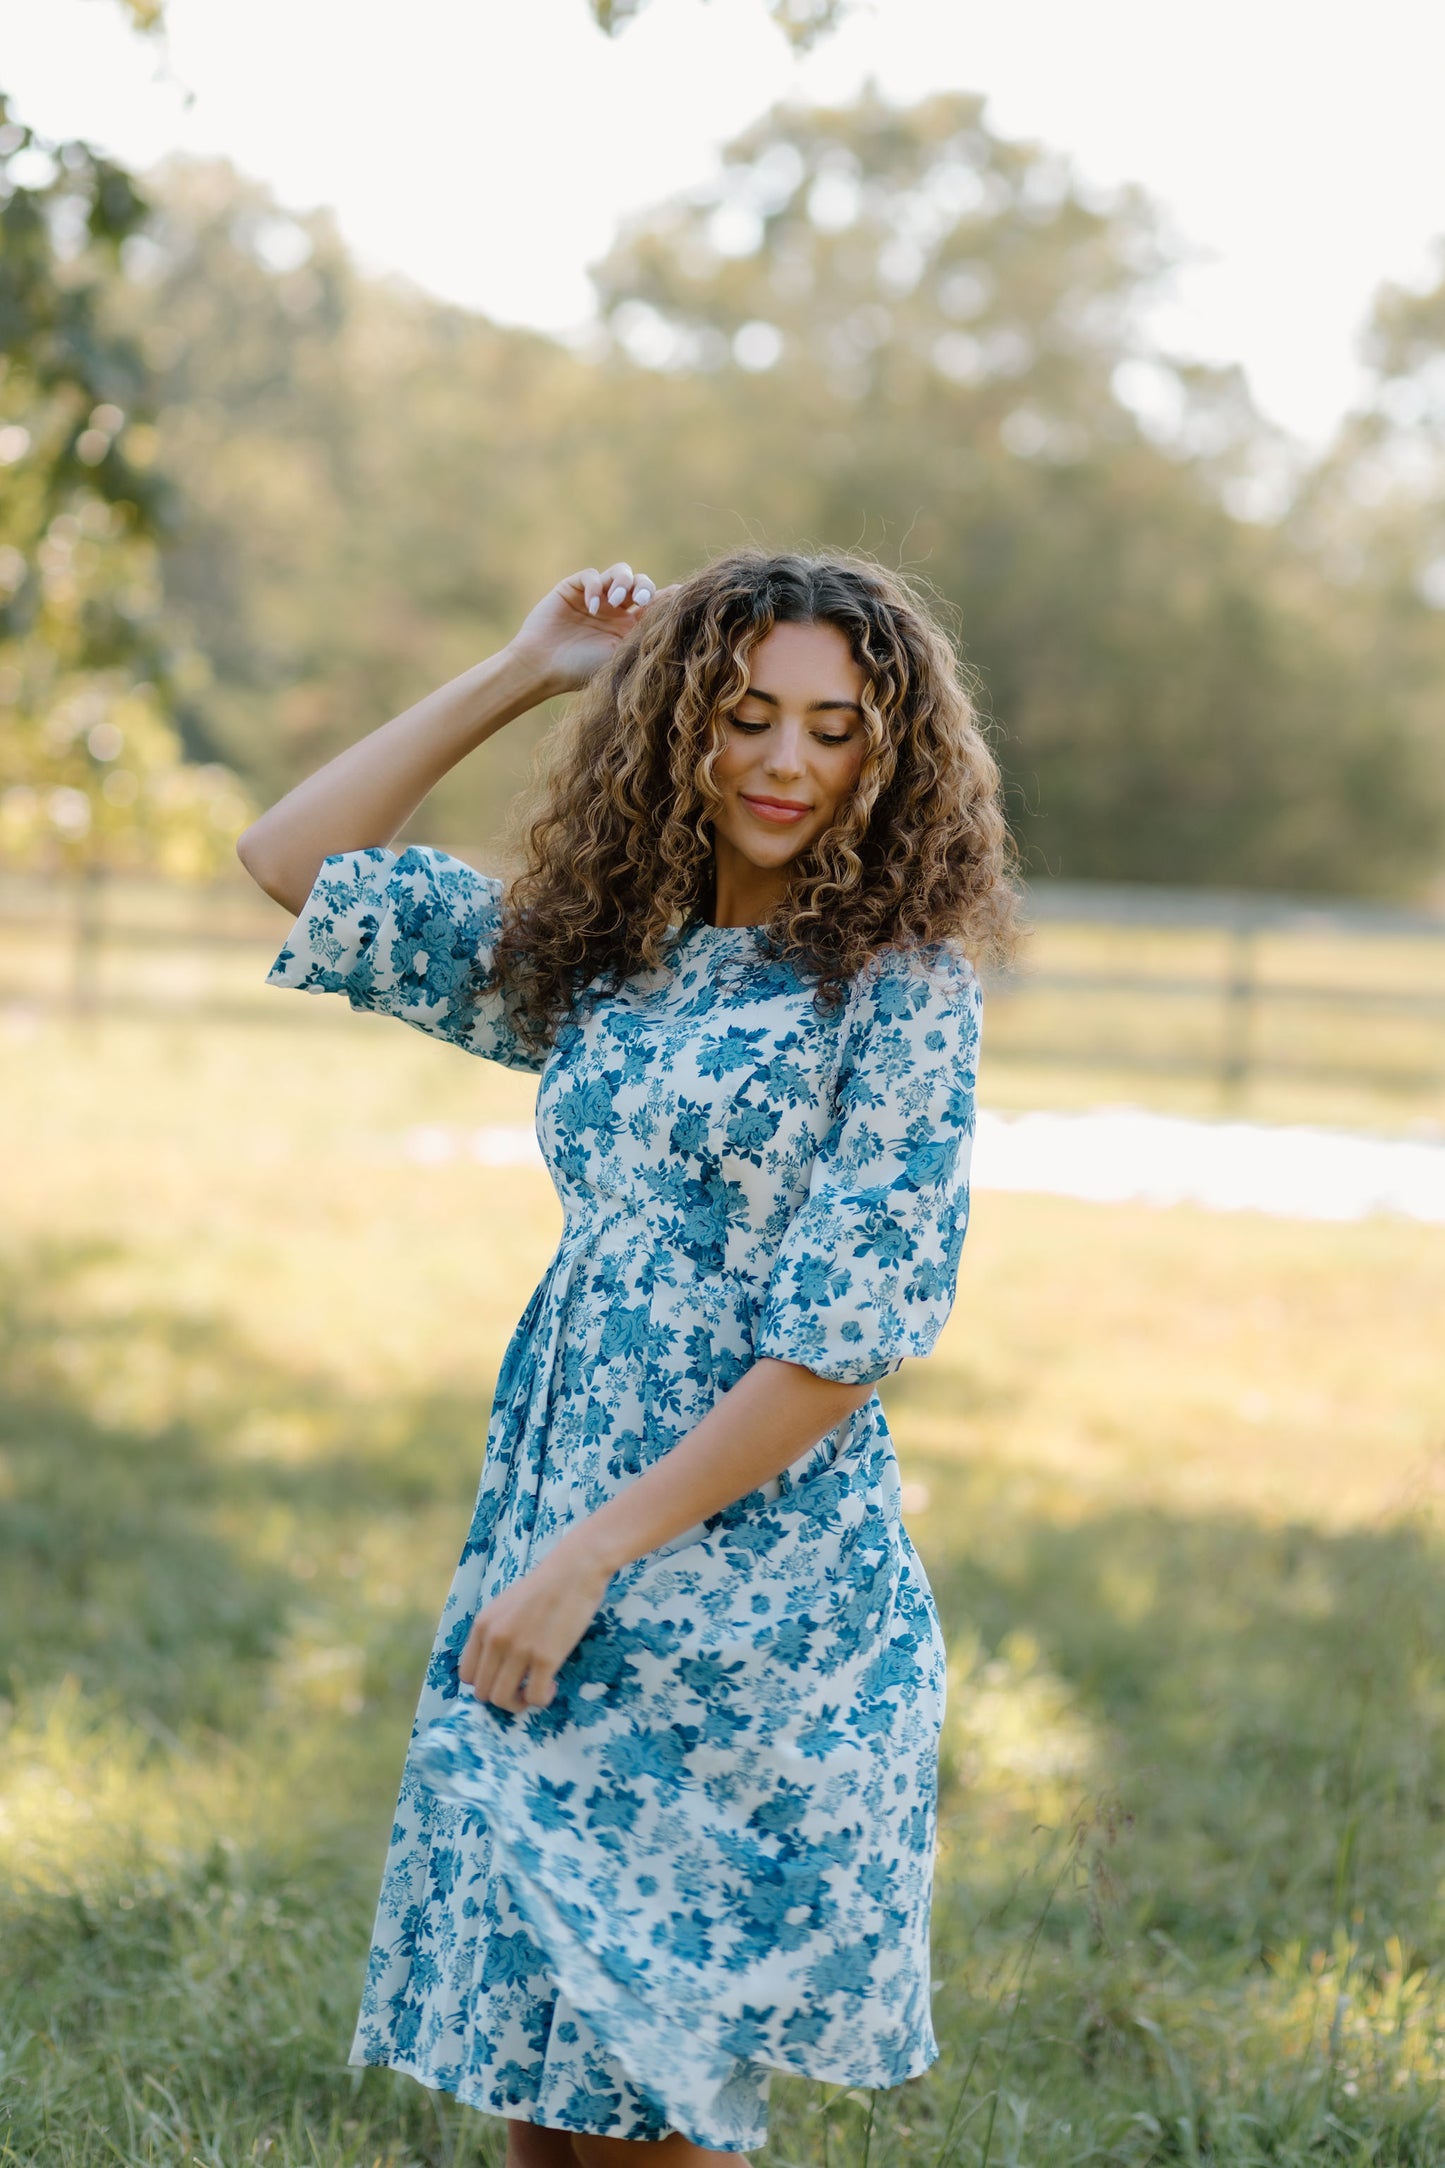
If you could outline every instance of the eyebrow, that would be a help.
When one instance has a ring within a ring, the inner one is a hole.
[[[860,704],[849,699],[819,699],[808,703],[805,712],[812,713],[840,710],[848,711],[861,718],[864,712]],[[775,695],[750,685],[743,697],[749,697],[779,708],[782,704]]]

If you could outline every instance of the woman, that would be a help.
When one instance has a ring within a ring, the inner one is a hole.
[[[507,2120],[511,2168],[611,2168],[647,2148],[681,2164],[762,2144],[773,2068],[864,2087],[897,2085],[934,2061],[927,1951],[945,1655],[929,1586],[900,1519],[896,1461],[875,1385],[933,1344],[951,1308],[965,1227],[981,994],[971,959],[1008,953],[1014,900],[996,768],[959,684],[953,651],[905,585],[867,561],[737,553],[660,592],[624,563],[561,580],[504,650],[373,733],[283,798],[241,837],[242,862],[299,919],[269,976],[276,985],[336,993],[539,1078],[537,1131],[565,1209],[560,1246],[513,1334],[498,1378],[476,1511],[435,1643],[398,1805],[352,2061],[390,2065]],[[511,888],[434,849],[386,847],[435,783],[491,733],[551,695],[585,687]]]

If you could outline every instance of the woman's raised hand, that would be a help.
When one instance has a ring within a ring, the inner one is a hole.
[[[433,787],[485,738],[544,699],[584,685],[634,627],[657,592],[654,581],[620,561],[602,573],[591,567],[562,580],[531,611],[508,648],[469,669],[333,758],[265,811],[238,839],[238,855],[260,887],[294,914],[299,913],[327,855],[388,845]]]
[[[509,645],[510,652],[529,666],[554,694],[579,688],[608,660],[621,640],[633,629],[658,590],[650,577],[619,561],[602,572],[592,567],[565,577],[532,609]]]

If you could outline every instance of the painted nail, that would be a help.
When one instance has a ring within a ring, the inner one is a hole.
[[[595,595],[589,599],[587,606],[589,614],[596,614],[599,607],[599,596]]]
[[[627,599],[627,587],[621,583],[616,583],[608,593],[609,606],[618,606]]]
[[[644,605],[652,599],[653,590],[645,584],[637,587],[634,592],[634,600],[639,605]]]

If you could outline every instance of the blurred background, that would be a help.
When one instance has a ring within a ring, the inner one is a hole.
[[[853,0],[278,1],[0,0],[0,1276],[0,2162],[499,2163],[501,2127],[388,2074],[342,2068],[410,1711],[475,1484],[497,1362],[559,1227],[531,1134],[532,1084],[336,1003],[286,1001],[262,983],[289,923],[234,863],[239,828],[326,757],[497,645],[562,572],[622,556],[665,581],[734,542],[866,548],[926,586],[961,644],[998,754],[1027,873],[1029,932],[1015,969],[987,979],[974,1202],[957,1307],[936,1356],[884,1385],[910,1520],[953,1650],[935,1933],[939,2064],[892,2095],[775,2082],[777,2161],[1436,2163],[1445,2155],[1445,1620],[1438,1517],[1445,1416],[1445,173],[1434,109],[1445,26],[1418,2],[1161,10],[1140,0]],[[542,710],[492,740],[405,831],[505,874],[556,715]]]

